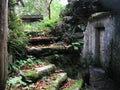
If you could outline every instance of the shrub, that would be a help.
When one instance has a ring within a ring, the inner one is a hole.
[[[24,31],[21,20],[20,20],[16,14],[14,13],[13,13],[9,15],[9,27],[8,42],[8,52],[12,54],[13,56],[14,54],[14,58],[18,59],[22,59],[26,56],[26,52],[25,48],[27,44],[27,39],[25,34]]]

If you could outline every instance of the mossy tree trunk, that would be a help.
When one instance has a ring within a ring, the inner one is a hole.
[[[7,12],[8,6],[8,0],[0,0],[0,90],[4,90],[5,88],[7,73],[7,33],[8,25],[7,18],[7,14],[8,10]]]

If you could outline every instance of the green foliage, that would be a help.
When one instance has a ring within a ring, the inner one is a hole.
[[[41,14],[45,16],[48,14],[48,5],[49,1],[48,3],[49,0],[23,0],[25,5],[25,7],[19,6],[21,7],[19,7],[22,12],[23,15],[28,15],[37,14]]]
[[[39,23],[41,22],[33,22],[31,23],[23,22],[24,24],[24,29],[30,31],[28,30],[32,31],[36,31],[40,30],[40,28]]]
[[[16,85],[17,84],[26,85],[26,83],[22,81],[22,77],[20,76],[16,77],[11,77],[7,80],[7,84],[10,85]]]
[[[13,7],[18,3],[14,0],[9,0],[8,5],[9,7]]]
[[[80,41],[72,42],[71,47],[72,48],[75,50],[77,49],[81,49],[79,48],[83,45],[83,41],[82,40],[78,40]]]
[[[19,6],[21,7],[19,7],[23,15],[27,15],[38,14],[42,14],[45,18],[48,17],[48,9],[50,0],[24,0],[25,7]],[[62,4],[61,5],[59,0],[53,0],[51,6],[51,13],[52,19],[56,19],[54,20],[58,19],[60,11],[62,10],[64,6]]]
[[[23,9],[23,13],[26,14],[38,14],[42,13],[44,16],[44,19],[41,21],[30,23],[26,23],[24,24],[25,30],[47,30],[49,33],[49,30],[53,29],[55,26],[55,22],[59,21],[60,20],[59,15],[60,11],[65,7],[59,3],[59,0],[55,1],[57,0],[53,0],[52,4],[51,5],[51,21],[48,17],[48,15],[47,15],[43,14],[49,12],[47,11],[47,9],[45,13],[45,9],[49,6],[48,5],[49,0],[45,1],[47,0],[41,1],[43,0],[39,0],[40,1],[38,2],[37,2],[38,0],[35,1],[32,0],[31,2],[31,0],[27,1],[29,0],[25,1],[26,7],[22,8]],[[35,6],[36,4],[35,5],[36,1],[38,4],[39,2],[40,5],[37,6]],[[44,5],[46,4],[46,6],[42,6]],[[41,4],[44,4],[42,5]],[[46,8],[43,8],[44,7]]]
[[[21,20],[19,18],[15,13],[11,13],[9,16],[9,28],[8,43],[8,47],[9,53],[13,54],[14,56],[14,58],[18,59],[22,59],[26,56],[26,52],[25,48],[27,44],[27,39],[25,34],[24,31]]]
[[[60,4],[59,0],[53,0],[52,4],[51,5],[51,19],[54,21],[59,21],[60,19],[59,15],[61,11],[64,7],[62,4]]]
[[[29,57],[25,60],[17,60],[12,64],[10,65],[9,70],[9,76],[10,76],[8,80],[7,81],[7,85],[9,89],[10,90],[18,90],[15,88],[18,88],[20,84],[20,86],[25,86],[28,84],[26,82],[22,81],[22,77],[20,76],[19,75],[20,72],[19,71],[21,68],[22,67],[26,65],[29,65],[27,66],[32,65],[39,64],[43,64],[43,62],[39,59],[37,59],[31,56],[27,56]],[[31,71],[33,70],[29,71],[28,70],[29,74],[33,74],[34,72]],[[32,84],[28,86],[30,87],[28,88],[35,86]],[[14,76],[16,77],[13,77]],[[30,83],[30,80],[29,81]]]
[[[28,23],[24,23],[24,27],[26,31],[27,30],[30,31],[28,30],[35,31],[41,31],[40,35],[41,33],[41,35],[50,34],[48,33],[52,31],[50,30],[53,30],[55,26],[55,22],[54,21],[47,18],[44,18],[44,20],[36,22]],[[43,33],[43,31],[44,31],[44,32]]]
[[[17,60],[9,66],[9,74],[10,76],[14,74],[14,73],[19,71],[21,67],[22,67],[27,64],[27,65],[36,64],[34,63],[41,64],[42,63],[40,59],[36,59],[35,57],[29,56],[28,57],[26,60]]]
[[[54,21],[47,18],[44,19],[44,20],[39,23],[39,25],[41,28],[42,29],[49,30],[50,28],[54,28],[55,24],[55,22]]]

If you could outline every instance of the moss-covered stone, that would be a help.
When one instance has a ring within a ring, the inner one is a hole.
[[[45,86],[43,90],[58,90],[58,89],[63,82],[67,79],[67,74],[65,73],[58,73],[51,75],[51,77],[55,77],[55,79],[54,80],[48,79],[47,81],[51,84],[46,86],[46,88]]]
[[[29,39],[29,43],[33,45],[41,44],[45,44],[46,45],[51,43],[56,42],[59,40],[59,37],[55,37],[45,36],[47,37],[40,36],[36,36],[38,37],[34,37]]]
[[[110,15],[110,12],[100,12],[93,14],[89,19],[89,21],[99,20],[99,19],[107,17]]]
[[[11,90],[22,90],[16,87],[12,87],[8,89]]]
[[[78,49],[72,49],[71,46],[66,46],[60,45],[56,46],[58,45],[50,45],[52,46],[38,47],[28,47],[27,50],[28,54],[31,55],[36,56],[34,57],[46,56],[56,54],[66,54],[64,53],[69,54],[79,54],[80,52],[80,50]]]
[[[65,71],[66,73],[67,71],[68,76],[71,78],[76,78],[81,77],[81,73],[83,75],[81,71],[82,69],[82,67],[80,67],[84,64],[81,64],[80,60],[80,56],[79,55],[71,54],[64,54],[66,55],[58,54],[53,54],[55,55],[51,55],[44,58],[43,57],[44,62],[45,60],[51,63],[53,63],[59,68]]]
[[[34,82],[38,79],[45,75],[48,75],[55,70],[55,65],[51,64],[49,65],[37,68],[33,69],[35,70],[32,69],[28,70],[24,70],[20,71],[20,73],[23,79],[23,81],[30,83]]]
[[[63,90],[81,90],[83,84],[83,80],[81,79],[79,80],[73,80],[73,84],[69,87],[62,89]]]
[[[36,74],[36,71],[31,69],[32,70],[28,70],[24,71],[24,74],[22,74],[23,80],[24,81],[31,83],[31,82],[36,80],[36,79],[40,77],[38,76],[40,75]]]
[[[35,76],[33,75],[37,72],[36,71],[31,69],[32,70],[27,70],[25,71],[23,76],[26,76],[24,77],[29,76]]]

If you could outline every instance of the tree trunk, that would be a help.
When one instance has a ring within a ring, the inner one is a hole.
[[[8,25],[7,18],[7,14],[8,10],[7,12],[8,6],[8,0],[0,0],[0,90],[4,90],[5,89],[7,74],[7,33]]]
[[[53,0],[50,0],[50,2],[48,8],[49,15],[49,19],[51,19],[51,4]]]

